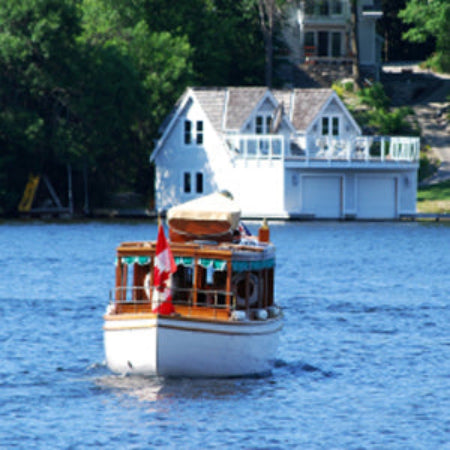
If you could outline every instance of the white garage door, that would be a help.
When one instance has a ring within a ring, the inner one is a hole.
[[[397,202],[396,179],[392,177],[364,177],[360,176],[357,181],[357,217],[367,219],[390,219],[397,217]]]
[[[319,218],[337,218],[341,217],[341,176],[304,176],[302,179],[302,211],[306,214],[313,214]]]

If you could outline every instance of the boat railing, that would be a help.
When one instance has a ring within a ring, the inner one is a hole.
[[[198,307],[207,307],[213,309],[231,310],[232,311],[236,309],[236,297],[234,293],[218,289],[171,288],[172,298],[172,302],[175,306]],[[138,310],[140,305],[151,305],[153,296],[156,295],[156,288],[132,287],[116,287],[110,291],[110,304],[125,305],[136,305],[136,310]],[[227,298],[229,299],[228,305]]]

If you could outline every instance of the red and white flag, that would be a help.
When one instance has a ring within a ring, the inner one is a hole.
[[[171,290],[169,285],[171,274],[176,272],[177,268],[169,245],[165,237],[163,225],[159,224],[158,229],[158,233],[154,266],[154,286],[156,289],[156,298],[153,299],[152,310],[154,313],[167,314],[171,314],[174,310],[172,299]]]

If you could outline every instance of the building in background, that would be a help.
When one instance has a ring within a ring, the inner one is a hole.
[[[225,88],[188,88],[179,100],[161,129],[161,136],[150,158],[155,164],[155,206],[158,211],[165,211],[172,206],[202,195],[222,190],[229,190],[241,207],[243,216],[249,218],[397,219],[403,214],[414,214],[416,209],[417,177],[420,139],[413,137],[362,136],[360,128],[336,93],[330,89],[306,89],[274,90],[263,87],[229,87]]]

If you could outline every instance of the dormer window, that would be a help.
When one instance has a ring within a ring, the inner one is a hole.
[[[340,122],[339,117],[335,116],[325,116],[323,117],[322,118],[321,129],[322,133],[320,133],[324,136],[339,136],[340,134]]]
[[[184,145],[190,145],[194,142],[199,145],[202,145],[204,138],[203,121],[200,120],[195,122],[195,130],[193,122],[189,120],[184,120]]]
[[[270,132],[271,127],[272,123],[272,117],[269,115],[257,115],[255,121],[255,133],[258,134],[269,134]]]

